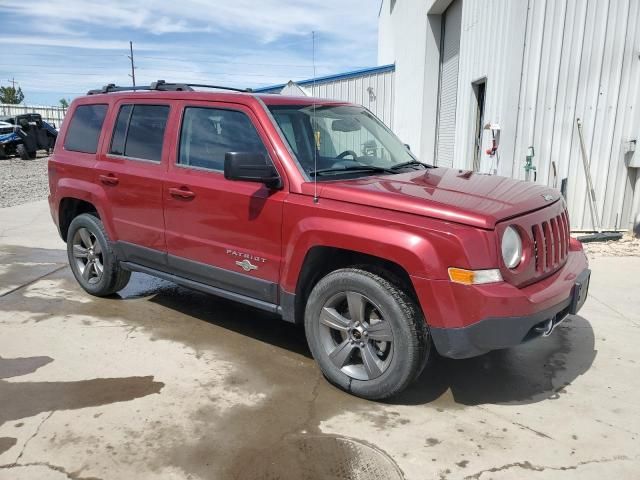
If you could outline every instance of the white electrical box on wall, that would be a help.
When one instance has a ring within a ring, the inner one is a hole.
[[[636,140],[631,140],[623,143],[623,150],[625,157],[625,162],[628,168],[640,168],[640,155],[636,151]]]

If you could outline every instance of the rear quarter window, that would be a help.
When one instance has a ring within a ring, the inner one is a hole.
[[[94,104],[92,105],[81,105],[76,108],[69,124],[65,138],[64,145],[64,150],[86,153],[96,153],[101,130],[106,114],[108,106],[104,104]]]

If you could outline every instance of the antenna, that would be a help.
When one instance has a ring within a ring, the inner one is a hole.
[[[316,106],[315,102],[316,78],[315,51],[315,31],[312,31],[312,59],[313,73],[312,96],[312,129],[314,148],[314,195],[313,202],[318,204],[317,183],[317,162],[318,138],[316,134]]]

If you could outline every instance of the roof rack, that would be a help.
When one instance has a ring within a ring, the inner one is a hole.
[[[194,91],[193,87],[200,88],[206,88],[226,90],[245,93],[253,91],[250,88],[242,89],[232,87],[228,87],[216,85],[185,83],[168,83],[163,80],[159,80],[151,83],[149,86],[117,86],[114,84],[108,84],[99,89],[89,90],[86,95],[104,94],[107,93],[127,91]]]

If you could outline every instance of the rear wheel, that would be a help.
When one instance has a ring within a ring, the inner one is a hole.
[[[331,273],[319,281],[309,296],[305,316],[306,336],[312,353],[328,380],[343,389],[360,397],[371,399],[383,399],[397,394],[407,387],[420,373],[429,357],[431,349],[425,322],[420,310],[413,300],[401,289],[381,276],[359,269],[342,269]]]
[[[70,266],[78,283],[90,294],[98,296],[108,296],[124,288],[130,279],[130,272],[121,268],[113,251],[108,236],[100,219],[90,214],[81,214],[72,221],[69,227],[67,239],[67,249]]]
[[[25,145],[23,144],[18,144],[16,148],[16,152],[19,157],[23,160],[28,160],[30,159],[30,155]]]

